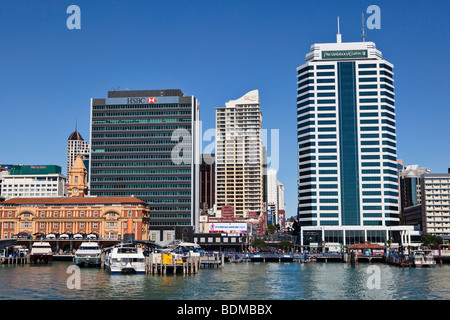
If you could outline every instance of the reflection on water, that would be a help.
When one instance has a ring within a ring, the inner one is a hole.
[[[370,289],[367,282],[372,273],[368,273],[369,264],[359,264],[355,266],[343,263],[317,263],[311,264],[289,263],[254,263],[226,264],[223,269],[201,269],[197,275],[168,274],[164,276],[160,275],[111,275],[101,268],[80,268],[80,289],[69,289],[66,284],[70,274],[66,269],[73,264],[69,262],[53,262],[52,265],[33,266],[29,265],[0,265],[0,299],[65,300],[123,299],[130,300],[144,299],[149,300],[309,300],[394,300],[437,299],[442,300],[450,298],[450,265],[445,265],[432,269],[399,268],[382,264],[374,264],[379,272],[379,289]]]

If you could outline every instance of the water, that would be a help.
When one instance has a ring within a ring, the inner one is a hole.
[[[80,289],[69,289],[66,282],[72,274],[67,272],[72,262],[54,262],[50,265],[0,265],[0,300],[169,300],[387,300],[450,300],[450,265],[439,265],[433,269],[400,268],[379,263],[373,265],[379,272],[379,288],[369,288],[368,281],[373,273],[368,273],[368,268],[372,264],[364,263],[353,266],[343,263],[314,263],[310,264],[292,263],[226,263],[224,269],[201,269],[197,275],[170,274],[164,275],[111,275],[105,270],[98,268],[80,268]]]

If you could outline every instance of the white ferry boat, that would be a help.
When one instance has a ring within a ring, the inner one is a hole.
[[[105,266],[108,271],[112,274],[122,274],[126,273],[145,274],[145,257],[142,248],[138,248],[130,245],[131,244],[121,244],[123,245],[118,245],[109,250],[106,256],[105,262]]]
[[[30,253],[30,262],[33,264],[39,264],[46,263],[48,264],[52,262],[53,253],[50,245],[49,242],[44,242],[40,241],[42,242],[36,242],[32,245]]]
[[[82,242],[81,244],[75,253],[74,257],[74,261],[76,265],[81,266],[99,266],[101,263],[101,256],[102,252],[97,242]]]
[[[416,267],[420,268],[423,267],[436,267],[436,262],[434,258],[431,250],[426,250],[422,249],[424,250],[418,250],[412,251],[409,258],[415,268]]]

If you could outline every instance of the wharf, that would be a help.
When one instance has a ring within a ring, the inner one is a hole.
[[[151,254],[146,259],[146,274],[161,274],[165,275],[169,273],[176,274],[197,274],[201,268],[223,268],[224,264],[224,255],[220,256],[190,256],[177,260],[171,255]]]
[[[25,255],[27,256],[15,256],[1,257],[0,260],[0,264],[13,264],[15,265],[20,264],[24,265],[30,263],[29,256],[30,255]]]
[[[299,262],[303,263],[320,262],[330,262],[343,261],[343,254],[339,253],[304,253],[282,254],[253,253],[251,254],[237,254],[229,257],[229,261],[232,262],[276,262],[280,263],[285,262]]]
[[[358,254],[354,252],[352,252],[348,254],[344,254],[343,259],[343,261],[349,263],[353,264],[357,264],[359,262],[370,262],[368,263],[377,262],[385,262],[386,260],[384,255],[380,254]]]

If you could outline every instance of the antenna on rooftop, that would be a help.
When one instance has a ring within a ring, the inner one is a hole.
[[[337,43],[341,43],[342,39],[341,40],[340,28],[339,17],[337,17],[337,24],[338,28],[337,39]]]
[[[362,12],[362,41],[365,42],[365,34],[364,19],[364,12]]]

